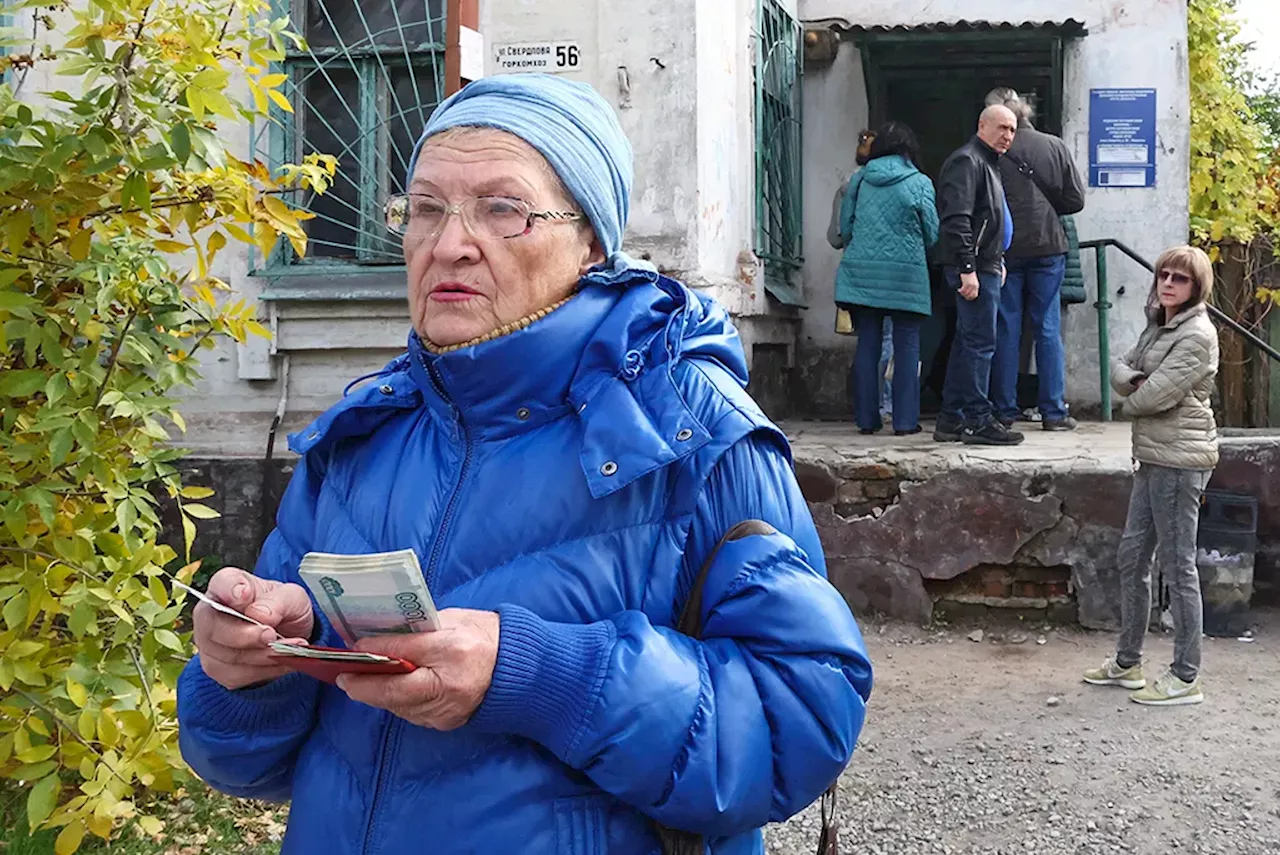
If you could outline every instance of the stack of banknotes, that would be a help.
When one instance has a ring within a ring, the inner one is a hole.
[[[329,622],[350,646],[362,638],[381,635],[414,633],[438,630],[440,626],[437,610],[425,582],[416,554],[411,549],[385,553],[353,555],[307,553],[300,566],[300,576],[312,593]],[[364,652],[313,647],[306,644],[279,640],[268,645],[278,656],[356,665],[381,666],[397,663],[395,658]],[[265,629],[269,627],[175,579],[173,589],[191,594],[219,612]]]
[[[308,553],[302,558],[299,573],[332,626],[349,645],[359,639],[372,636],[433,631],[440,628],[438,614],[414,551],[406,549],[393,552],[355,555]]]

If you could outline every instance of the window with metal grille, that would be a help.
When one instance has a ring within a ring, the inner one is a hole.
[[[0,31],[7,37],[17,34],[11,31],[15,24],[14,17],[6,11],[0,14]],[[9,64],[4,62],[2,79],[0,83],[8,84],[12,83],[13,77]],[[0,61],[10,53],[8,46],[0,45]]]
[[[801,28],[777,0],[758,0],[755,76],[756,186],[756,254],[764,264],[766,290],[781,302],[803,307],[803,299],[793,279],[802,266],[801,83]]]
[[[290,48],[282,70],[288,75],[287,92],[295,113],[276,112],[274,125],[268,131],[272,165],[297,161],[311,152],[335,155],[339,164],[334,186],[324,195],[311,195],[298,201],[316,217],[305,224],[309,240],[307,257],[301,260],[283,240],[266,267],[274,271],[402,263],[401,246],[385,232],[383,210],[387,196],[403,190],[412,149],[444,90],[445,0],[385,0],[376,4],[352,0],[287,0],[294,28],[305,37],[306,49]]]

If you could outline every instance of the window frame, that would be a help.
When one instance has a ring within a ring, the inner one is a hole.
[[[763,263],[765,292],[786,306],[807,307],[796,280],[803,266],[802,87],[803,83],[802,27],[779,0],[757,0],[755,66],[753,71],[755,144],[755,254]]]
[[[400,105],[403,113],[421,112],[422,125],[443,96],[446,46],[445,38],[446,20],[430,20],[426,26],[433,40],[411,45],[366,45],[356,48],[340,45],[299,49],[290,42],[285,60],[273,64],[272,72],[287,74],[287,94],[295,110],[292,114],[272,104],[265,150],[272,167],[299,160],[317,148],[306,144],[304,85],[309,78],[329,68],[355,74],[358,88],[354,100],[343,99],[360,128],[377,128],[358,137],[351,148],[357,165],[359,218],[354,233],[357,259],[312,255],[299,259],[288,241],[281,239],[267,257],[250,261],[250,275],[268,279],[269,284],[261,299],[317,299],[327,292],[393,296],[397,292],[402,300],[404,266],[393,237],[380,241],[384,229],[382,203],[398,183],[393,171],[405,169],[391,144],[391,120],[383,120],[397,108],[391,82],[392,73],[410,68],[417,98],[415,105]],[[287,7],[296,31],[306,33],[308,0],[278,0],[277,10]],[[326,286],[318,278],[329,279],[342,278],[341,287]],[[257,152],[259,137],[255,129],[251,135]],[[305,280],[286,285],[278,280]],[[343,153],[324,151],[341,158]],[[356,7],[362,0],[350,0]]]

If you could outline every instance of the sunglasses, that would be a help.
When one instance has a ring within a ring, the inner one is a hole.
[[[1162,282],[1166,280],[1171,281],[1174,285],[1182,286],[1191,284],[1192,280],[1188,274],[1179,271],[1163,270],[1157,274],[1157,279]]]

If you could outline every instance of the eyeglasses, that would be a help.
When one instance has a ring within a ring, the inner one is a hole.
[[[1178,271],[1169,270],[1165,269],[1160,271],[1157,276],[1159,281],[1169,280],[1174,284],[1180,286],[1191,284],[1192,280],[1188,274]]]
[[[472,197],[455,206],[429,195],[413,193],[392,195],[385,208],[387,230],[398,236],[416,241],[439,239],[451,215],[460,215],[464,227],[471,236],[482,239],[511,239],[529,234],[538,220],[566,222],[583,220],[583,214],[572,212],[534,211],[521,199],[497,196]]]

